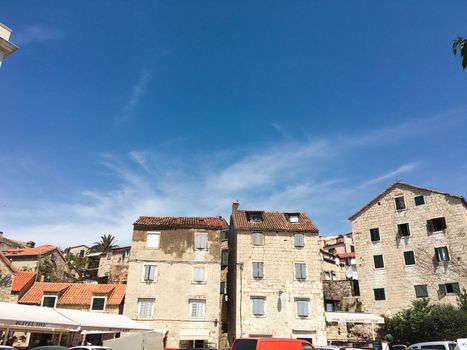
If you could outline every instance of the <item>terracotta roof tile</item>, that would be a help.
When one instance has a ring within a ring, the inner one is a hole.
[[[264,231],[275,231],[298,232],[309,232],[318,233],[318,229],[307,215],[305,212],[294,213],[280,212],[255,211],[243,210],[234,210],[232,213],[232,219],[236,230],[255,231],[255,230]],[[261,213],[262,219],[260,222],[249,221],[247,216],[251,213]],[[288,221],[287,215],[298,214],[298,222],[294,223]]]
[[[93,295],[102,295],[107,296],[107,305],[120,305],[125,295],[126,286],[121,284],[97,284],[75,283],[58,283],[36,282],[31,288],[19,301],[19,303],[32,304],[40,304],[42,300],[43,295],[49,293],[57,293],[58,297],[57,306],[66,305],[91,305]]]
[[[221,217],[175,217],[169,216],[165,217],[153,216],[141,216],[134,222],[134,226],[140,226],[158,228],[194,228],[217,229],[221,229],[227,225],[226,221]]]
[[[7,250],[4,255],[8,257],[19,256],[32,256],[42,254],[58,248],[56,246],[50,245],[42,245],[37,247],[31,248],[29,247],[21,248]]]
[[[1,252],[0,253],[0,261],[2,261],[7,267],[11,272],[16,273],[17,271],[17,270],[12,264],[10,260]]]
[[[27,285],[33,280],[35,279],[37,273],[33,272],[21,271],[15,274],[12,285],[11,290],[13,292],[19,292]]]

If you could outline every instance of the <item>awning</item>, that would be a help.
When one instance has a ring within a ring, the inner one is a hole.
[[[122,315],[102,313],[81,311],[77,310],[56,308],[56,311],[65,317],[74,321],[80,325],[80,330],[84,333],[100,333],[107,332],[109,333],[135,331],[151,331],[151,328],[132,320]]]
[[[209,340],[210,329],[181,329],[180,332],[179,339],[182,340]]]
[[[362,313],[340,312],[325,312],[326,322],[338,322],[361,323],[368,323],[384,324],[384,318],[380,316],[368,313]]]
[[[45,330],[54,332],[57,331],[78,331],[80,326],[78,323],[57,312],[54,308],[25,305],[0,302],[0,327],[5,328],[9,327],[9,328],[29,330]]]

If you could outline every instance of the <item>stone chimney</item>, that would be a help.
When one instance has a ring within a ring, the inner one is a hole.
[[[27,241],[26,244],[27,247],[30,248],[34,248],[35,246],[35,242],[31,241]]]
[[[232,205],[232,212],[237,211],[239,209],[240,205],[239,201],[237,200],[233,202]]]

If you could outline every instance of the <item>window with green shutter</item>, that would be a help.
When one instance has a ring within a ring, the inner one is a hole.
[[[452,294],[456,294],[460,293],[460,286],[458,282],[455,282],[451,283],[439,284],[439,294],[441,295]]]
[[[445,230],[447,226],[446,227],[446,222],[444,217],[438,217],[440,218],[435,218],[428,220],[427,221],[427,228],[429,232],[440,232]]]
[[[374,260],[374,264],[375,268],[384,268],[384,264],[383,255],[375,255],[373,256]]]
[[[222,250],[221,255],[221,267],[225,267],[228,266],[228,250]]]
[[[405,265],[414,265],[415,263],[414,252],[412,251],[407,251],[403,253],[405,254],[404,255]]]
[[[226,282],[220,282],[220,294],[225,294],[226,290]]]
[[[374,242],[380,241],[380,237],[379,228],[371,228],[370,231],[371,241]]]
[[[374,296],[375,300],[385,300],[385,292],[384,288],[375,288],[374,291]]]
[[[423,298],[428,297],[428,294],[427,285],[416,285],[414,286],[415,290],[415,294],[417,298]]]

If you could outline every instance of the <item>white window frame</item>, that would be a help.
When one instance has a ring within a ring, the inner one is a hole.
[[[141,276],[142,282],[148,283],[152,283],[157,282],[157,278],[158,270],[157,264],[151,263],[144,263],[143,265],[142,274],[142,278]],[[154,266],[155,269],[154,274],[154,280],[146,279],[146,266]]]
[[[308,298],[302,298],[298,297],[300,298],[295,298],[295,303],[296,317],[300,319],[310,318],[310,299]],[[299,302],[306,302],[307,308],[307,315],[299,315]]]
[[[203,320],[205,319],[206,309],[206,300],[204,299],[189,299],[189,319],[196,320]],[[196,305],[201,306],[200,312],[202,314],[193,316],[193,306]]]
[[[45,294],[42,296],[41,307],[44,307],[44,299],[47,297],[53,297],[55,298],[55,302],[53,308],[57,308],[56,307],[58,300],[58,295],[54,294]]]
[[[103,296],[95,295],[97,296],[92,296],[91,304],[90,307],[90,311],[97,312],[104,312],[106,310],[107,302],[107,296]],[[96,299],[97,298],[103,298],[104,300],[104,308],[102,310],[98,310],[92,309],[94,299]]]
[[[197,232],[194,236],[194,240],[195,242],[194,247],[196,251],[206,251],[208,248],[208,235],[207,233]],[[197,247],[197,237],[204,237],[204,247],[200,248]]]
[[[301,282],[308,280],[308,268],[306,263],[304,262],[295,262],[293,266],[294,280]],[[297,264],[301,264],[305,265],[305,277],[306,278],[302,279],[297,278],[296,269],[296,265],[299,265]]]
[[[251,299],[251,313],[253,317],[257,317],[262,318],[260,317],[265,317],[265,305],[266,297],[262,296],[253,296],[249,299]],[[262,314],[258,313],[259,314],[255,314],[255,301],[257,300],[262,302]]]
[[[161,232],[157,231],[148,231],[147,234],[146,248],[151,249],[160,249],[160,244]],[[150,235],[156,237],[158,237],[154,243],[158,243],[153,246],[150,246],[150,238],[149,240]]]
[[[299,223],[299,215],[297,214],[290,214],[288,219],[289,223]]]
[[[153,319],[154,317],[154,312],[155,298],[138,298],[137,303],[137,319]],[[144,316],[141,315],[141,309],[143,300],[144,301],[150,301],[152,305],[151,310],[150,308],[151,313],[150,315]]]
[[[205,284],[206,282],[206,267],[204,266],[194,265],[193,268],[193,272],[192,283],[195,284]],[[197,275],[196,271],[198,270],[202,270],[203,272],[203,276],[202,274],[203,279],[201,280],[196,280],[196,275]]]

